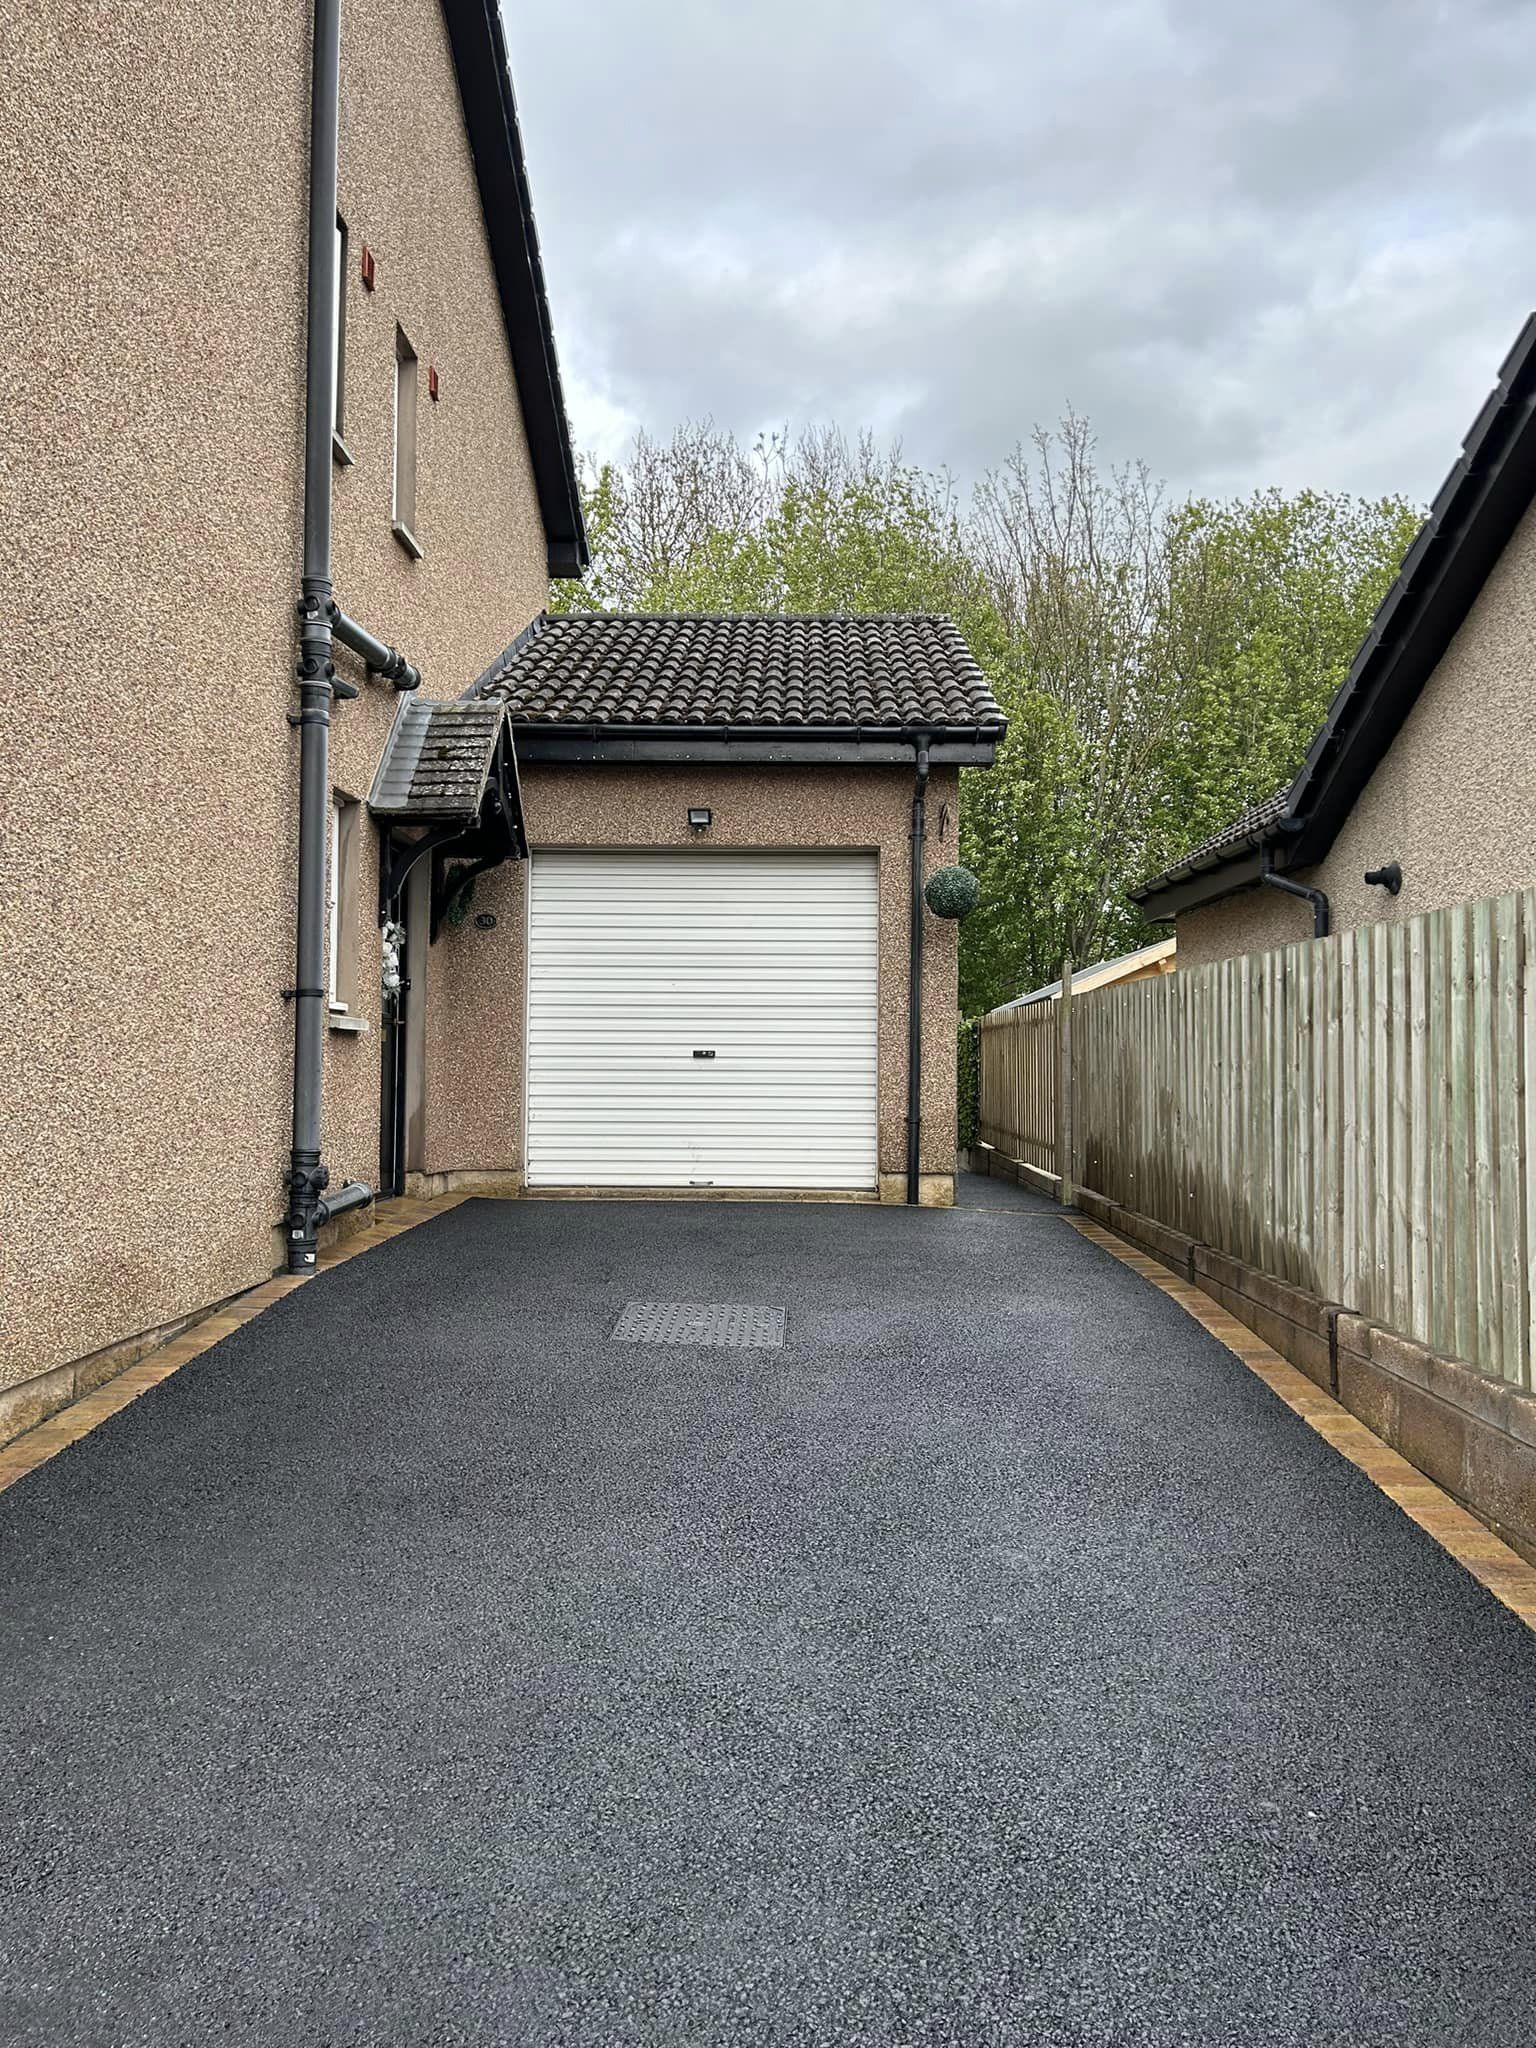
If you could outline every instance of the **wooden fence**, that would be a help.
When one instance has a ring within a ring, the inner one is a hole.
[[[980,1022],[977,1134],[980,1139],[1044,1172],[1057,1171],[1058,1002],[1052,997]]]
[[[1073,1000],[1071,1071],[1074,1176],[1080,1185],[1438,1350],[1530,1388],[1536,1351],[1531,1275],[1536,1251],[1536,890],[1141,982],[1092,992]],[[1054,1141],[1054,1063],[1043,1043],[1010,1021],[982,1027],[981,1138],[1042,1166]]]

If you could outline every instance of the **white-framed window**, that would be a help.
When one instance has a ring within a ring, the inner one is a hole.
[[[327,869],[328,911],[329,1008],[333,1015],[346,1016],[357,1000],[356,909],[357,826],[360,810],[357,801],[339,792],[332,792]]]
[[[402,328],[396,326],[395,443],[392,531],[414,558],[420,559],[422,551],[417,534],[417,483],[418,357]]]
[[[332,310],[333,374],[333,457],[344,466],[350,466],[353,460],[344,440],[346,369],[346,317],[348,238],[346,222],[338,212],[335,230],[335,271]]]

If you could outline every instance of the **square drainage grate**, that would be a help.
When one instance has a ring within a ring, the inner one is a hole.
[[[614,1340],[639,1343],[739,1347],[782,1347],[785,1338],[786,1312],[781,1308],[733,1304],[693,1304],[632,1301],[626,1305],[611,1334]]]

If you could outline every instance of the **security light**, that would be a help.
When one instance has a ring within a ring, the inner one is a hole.
[[[707,808],[690,808],[687,813],[687,822],[690,829],[695,832],[702,832],[708,829],[712,822],[712,811]]]

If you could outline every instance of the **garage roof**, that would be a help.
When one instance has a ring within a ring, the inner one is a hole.
[[[992,749],[1004,730],[1003,715],[975,659],[951,619],[933,615],[649,614],[590,613],[541,617],[479,678],[474,695],[501,697],[521,731],[519,751],[528,756],[529,729],[577,731],[587,736],[768,735],[835,741],[901,739],[919,731]]]

